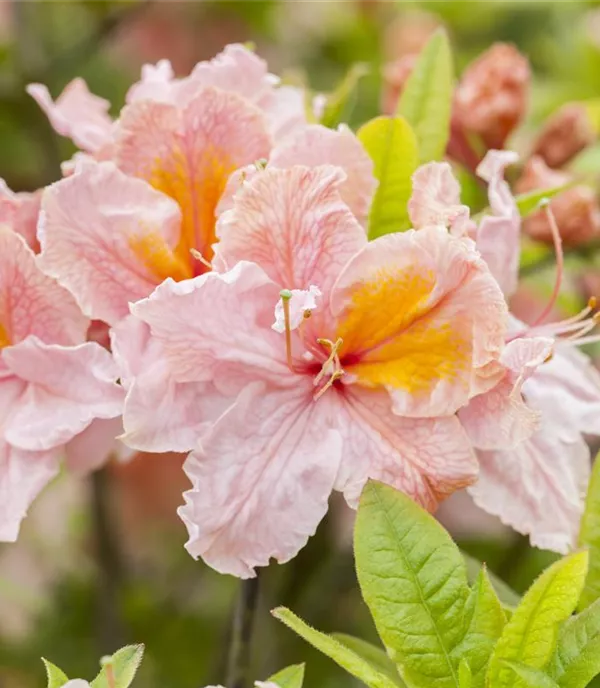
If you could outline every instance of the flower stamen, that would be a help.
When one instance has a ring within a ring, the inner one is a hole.
[[[189,249],[191,256],[201,263],[210,270],[212,270],[212,266],[210,262],[203,256],[201,252],[194,248]]]
[[[290,312],[290,301],[292,297],[292,292],[287,289],[283,289],[280,293],[284,316],[285,337],[286,349],[286,357],[288,366],[292,372],[294,369],[292,354],[291,329]]]

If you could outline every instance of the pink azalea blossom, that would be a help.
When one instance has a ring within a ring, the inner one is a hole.
[[[34,254],[19,235],[5,226],[0,231],[0,540],[16,540],[20,523],[33,499],[57,472],[67,443],[91,426],[94,419],[116,419],[122,411],[123,391],[116,383],[118,373],[109,353],[97,344],[85,341],[88,323],[69,293],[40,271]]]
[[[147,298],[132,305],[132,312],[149,330],[144,352],[152,349],[165,374],[164,385],[195,386],[205,405],[213,400],[225,410],[202,434],[199,448],[190,427],[172,428],[171,442],[194,450],[184,465],[193,485],[180,512],[191,536],[186,548],[218,570],[246,577],[273,557],[282,562],[296,555],[325,513],[331,489],[341,490],[354,505],[368,476],[379,478],[407,492],[427,508],[434,510],[441,499],[477,478],[477,463],[455,413],[469,401],[477,371],[498,360],[505,336],[506,308],[501,292],[469,239],[453,237],[441,226],[387,236],[368,243],[363,229],[341,197],[346,177],[340,168],[294,166],[287,169],[267,168],[245,183],[219,221],[215,263],[222,270],[179,282],[167,279]],[[295,330],[290,325],[280,334],[271,327],[283,293],[287,300],[312,286],[322,294]],[[116,352],[130,348],[131,333],[120,334],[117,327],[113,344]],[[146,417],[137,409],[138,432],[156,422],[152,411]],[[136,388],[144,372],[135,372],[135,356],[125,354]],[[129,394],[125,409],[127,433]],[[127,319],[121,327],[134,328]]]
[[[595,327],[596,319],[588,318],[593,307],[586,308],[579,315],[560,323],[545,323],[553,305],[552,300],[530,327],[512,318],[506,347],[499,361],[504,370],[495,387],[471,400],[469,406],[458,414],[478,451],[480,474],[478,481],[468,489],[478,505],[517,530],[530,536],[532,544],[564,553],[575,544],[590,467],[590,453],[582,434],[600,434],[598,419],[600,412],[600,377],[588,358],[577,350],[575,346],[590,340],[586,335]],[[512,294],[518,278],[520,217],[508,186],[501,176],[504,166],[515,159],[509,152],[491,151],[482,162],[480,173],[489,183],[490,204],[494,215],[483,220],[477,231],[477,243],[508,298]],[[554,298],[558,293],[562,268],[559,237],[557,231],[558,275]]]

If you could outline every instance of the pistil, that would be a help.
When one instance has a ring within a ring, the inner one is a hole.
[[[294,369],[292,354],[291,329],[290,314],[290,301],[292,297],[292,294],[290,290],[285,289],[280,291],[280,296],[282,303],[284,318],[286,353],[287,364],[292,372]]]

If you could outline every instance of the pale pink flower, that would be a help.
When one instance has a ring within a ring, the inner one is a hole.
[[[27,243],[36,253],[39,249],[39,243],[37,239],[37,224],[39,215],[42,191],[16,193],[9,189],[4,180],[0,179],[0,225],[7,225],[24,238]]]
[[[600,434],[600,377],[587,357],[576,350],[576,346],[596,337],[585,337],[595,326],[595,318],[589,318],[593,304],[574,317],[558,323],[545,324],[559,290],[562,273],[562,256],[557,228],[554,233],[557,251],[557,280],[552,299],[531,327],[513,319],[506,347],[499,361],[505,371],[494,388],[472,399],[459,415],[476,448],[480,462],[480,478],[469,490],[477,504],[520,532],[530,535],[532,544],[565,553],[575,542],[590,465],[590,454],[582,434]],[[478,229],[477,243],[482,242],[482,253],[489,262],[508,298],[517,282],[520,250],[519,236],[520,220],[508,186],[502,179],[501,170],[510,157],[508,153],[491,151],[483,162],[480,171],[489,184],[490,204],[496,217],[483,219]]]
[[[85,342],[88,321],[81,313],[71,295],[39,270],[35,256],[20,236],[6,226],[0,229],[0,540],[15,540],[22,520],[29,505],[44,486],[58,471],[60,458],[68,442],[88,428],[95,419],[110,419],[118,417],[122,411],[123,392],[116,382],[118,373],[109,353],[97,344]]]
[[[206,274],[184,282],[165,281],[150,297],[132,305],[132,313],[150,328],[149,347],[155,347],[169,377],[175,384],[204,386],[203,403],[229,401],[228,407],[201,437],[200,445],[187,459],[185,469],[193,484],[181,513],[191,535],[186,548],[218,570],[246,577],[272,557],[282,562],[294,557],[323,517],[332,488],[343,492],[354,505],[368,476],[379,478],[405,491],[431,510],[446,496],[476,479],[477,465],[455,414],[470,399],[475,371],[498,359],[505,335],[506,306],[497,286],[469,239],[451,237],[445,228],[435,227],[383,237],[371,243],[341,197],[345,174],[338,168],[294,166],[288,169],[266,169],[244,184],[219,222],[215,264],[226,272]],[[298,328],[279,335],[271,327],[281,290],[305,290],[317,285],[321,293],[317,306]],[[171,441],[188,432],[189,450],[195,447],[192,434],[183,428]]]

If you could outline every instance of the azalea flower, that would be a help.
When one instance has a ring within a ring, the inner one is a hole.
[[[590,453],[582,434],[600,434],[600,376],[587,357],[576,348],[596,338],[587,334],[595,327],[596,319],[592,317],[593,303],[576,316],[560,323],[546,323],[559,291],[562,273],[562,255],[558,230],[552,220],[557,251],[557,280],[552,299],[531,327],[511,317],[506,346],[498,360],[502,370],[488,370],[496,379],[496,385],[474,399],[458,414],[476,449],[480,464],[478,481],[468,488],[478,506],[500,518],[502,522],[529,536],[533,545],[564,553],[575,544],[590,467]],[[479,173],[489,184],[491,215],[484,218],[476,230],[477,245],[507,297],[513,294],[518,278],[521,221],[517,207],[503,176],[504,167],[517,159],[514,153],[492,150],[480,165]]]
[[[267,72],[265,63],[244,47],[235,44],[211,61],[199,63],[188,78],[175,79],[167,61],[144,67],[142,81],[132,87],[119,121],[100,127],[101,110],[96,98],[90,101],[80,81],[70,87],[54,104],[49,103],[47,92],[39,84],[29,89],[55,122],[58,116],[70,124],[72,136],[90,138],[90,123],[105,133],[99,144],[86,147],[91,156],[79,157],[66,178],[46,189],[39,229],[43,270],[72,292],[85,315],[114,325],[128,314],[128,304],[146,296],[167,277],[180,281],[211,270],[217,215],[225,210],[245,180],[262,166],[285,168],[295,164],[337,164],[347,171],[342,195],[358,217],[366,218],[376,185],[372,161],[352,132],[346,126],[335,132],[321,126],[304,124],[303,107],[290,107],[290,89],[276,86],[276,79]]]
[[[89,322],[82,314],[70,294],[38,269],[35,256],[22,237],[5,225],[0,230],[0,540],[15,540],[22,520],[30,504],[39,492],[57,473],[68,443],[89,428],[95,419],[104,419],[107,423],[121,415],[124,391],[116,384],[118,373],[110,354],[97,344],[85,341]],[[71,459],[76,465],[79,454],[76,446],[71,448]]]
[[[441,226],[383,237],[368,243],[363,228],[340,197],[346,178],[341,168],[293,166],[288,169],[265,169],[245,183],[219,221],[214,264],[218,270],[182,282],[166,279],[149,297],[131,305],[132,314],[150,329],[148,341],[132,346],[133,323],[127,319],[114,333],[113,348],[133,370],[132,390],[144,383],[143,371],[133,371],[141,356],[152,348],[169,386],[195,386],[205,405],[224,403],[224,411],[202,434],[199,448],[189,427],[172,428],[171,442],[185,438],[191,453],[184,467],[193,484],[180,513],[191,535],[186,548],[218,570],[247,578],[274,556],[280,563],[294,557],[325,514],[331,489],[341,490],[354,505],[368,476],[381,479],[403,490],[432,511],[445,496],[475,480],[478,466],[467,438],[455,414],[471,397],[477,374],[499,357],[505,336],[506,306],[500,290],[469,239],[454,238]],[[144,425],[143,414],[137,413],[137,424]],[[145,424],[156,422],[151,412]]]

